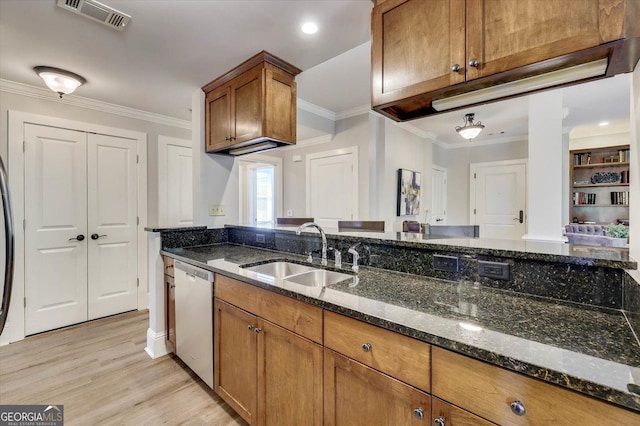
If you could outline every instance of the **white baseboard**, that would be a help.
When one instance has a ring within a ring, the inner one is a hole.
[[[153,359],[160,357],[169,353],[165,343],[165,332],[158,333],[154,332],[150,327],[147,331],[147,345],[145,348],[145,352]]]

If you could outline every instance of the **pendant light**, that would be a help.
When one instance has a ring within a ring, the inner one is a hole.
[[[47,86],[53,91],[59,94],[60,98],[65,94],[70,94],[78,87],[87,82],[85,79],[79,75],[72,72],[57,68],[45,66],[35,66],[33,69],[44,81]]]
[[[473,113],[467,113],[464,118],[464,126],[456,126],[455,130],[465,139],[471,140],[478,136],[485,126],[480,122],[474,123],[473,121],[475,114]]]

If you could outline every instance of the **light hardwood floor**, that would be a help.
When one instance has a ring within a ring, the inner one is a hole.
[[[148,311],[127,313],[35,336],[0,348],[0,404],[63,404],[65,425],[160,425],[247,425],[240,417],[177,358],[169,355],[153,360],[145,353]]]

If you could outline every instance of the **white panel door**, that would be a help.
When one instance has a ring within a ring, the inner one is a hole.
[[[434,224],[441,225],[446,224],[447,188],[447,170],[437,167],[432,167],[432,219]]]
[[[136,309],[137,305],[137,240],[136,141],[128,139],[89,133],[87,158],[88,170],[88,259],[89,282],[88,291],[88,318],[93,319]]]
[[[25,334],[28,335],[77,323],[87,320],[87,206],[86,135],[81,132],[28,124],[25,127],[25,261],[25,295],[26,299],[25,320]]]
[[[338,220],[358,220],[355,216],[355,207],[357,203],[357,194],[354,188],[357,184],[354,169],[355,156],[353,153],[334,155],[309,159],[309,215],[314,218],[315,222],[324,227],[337,228]]]
[[[519,239],[526,233],[526,226],[524,217],[526,197],[526,164],[515,164],[511,165],[499,165],[475,168],[475,195],[476,205],[475,224],[480,226],[480,234],[484,238]]]
[[[192,148],[176,145],[167,145],[167,221],[169,226],[185,226],[193,224],[192,182],[193,178],[192,173]]]

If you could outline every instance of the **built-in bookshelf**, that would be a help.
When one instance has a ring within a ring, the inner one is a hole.
[[[577,218],[579,223],[588,223],[607,224],[629,219],[629,166],[630,156],[629,145],[570,151],[570,191],[571,195],[570,204],[570,219]]]

